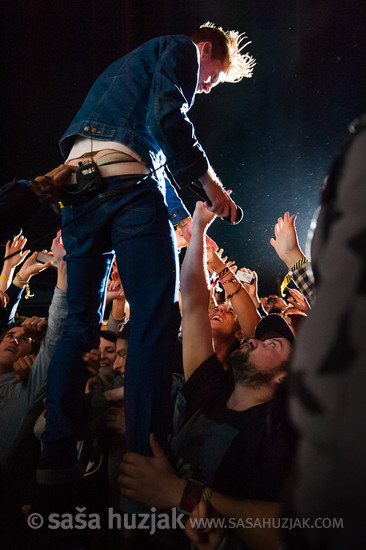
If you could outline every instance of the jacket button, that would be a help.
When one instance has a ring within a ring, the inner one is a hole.
[[[90,131],[90,127],[89,126],[85,126],[84,129],[85,132],[89,132]]]
[[[94,134],[98,132],[98,129],[94,127],[91,129],[92,134],[93,133]]]

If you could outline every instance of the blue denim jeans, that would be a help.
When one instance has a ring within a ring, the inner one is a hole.
[[[87,376],[86,364],[81,359],[83,352],[99,347],[99,332],[104,312],[106,284],[115,254],[119,273],[131,311],[130,323],[131,327],[125,378],[125,401],[128,450],[149,455],[149,435],[152,430],[162,440],[166,435],[169,405],[169,393],[172,369],[171,360],[180,322],[177,291],[178,264],[174,241],[173,229],[163,197],[153,180],[142,186],[133,186],[136,180],[113,177],[105,179],[106,187],[103,193],[84,202],[77,201],[64,207],[62,236],[66,252],[68,284],[68,317],[63,337],[50,363],[47,386],[47,426],[42,440],[44,451],[40,461],[43,468],[66,468],[76,464],[75,441],[80,438],[84,415],[84,395]]]

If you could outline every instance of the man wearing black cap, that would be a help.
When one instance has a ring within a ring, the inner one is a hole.
[[[273,395],[285,377],[294,337],[285,320],[279,315],[269,315],[258,323],[254,338],[250,339],[230,355],[228,362],[229,369],[225,371],[213,348],[211,327],[208,314],[209,294],[204,268],[205,233],[212,217],[202,203],[196,203],[192,237],[182,266],[181,285],[183,312],[183,366],[186,381],[180,393],[179,410],[176,409],[175,424],[176,431],[172,440],[171,450],[178,477],[168,463],[155,439],[151,437],[152,459],[133,453],[125,454],[121,467],[120,485],[122,494],[146,505],[165,508],[177,507],[189,513],[203,499],[210,499],[213,506],[218,506],[217,512],[223,515],[220,493],[241,501],[256,503],[256,514],[263,518],[269,513],[274,516],[278,513],[280,494],[288,470],[289,448],[285,426]],[[259,537],[268,536],[266,528],[258,532]]]

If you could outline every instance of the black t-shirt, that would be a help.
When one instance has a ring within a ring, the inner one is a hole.
[[[178,400],[181,417],[178,421],[179,427],[172,440],[171,447],[177,462],[178,472],[184,477],[199,480],[226,495],[239,498],[274,501],[278,501],[288,468],[289,448],[286,430],[273,410],[274,405],[278,406],[277,400],[254,406],[244,411],[235,411],[227,408],[226,403],[234,387],[232,375],[224,370],[216,355],[212,355],[198,367],[181,389]]]

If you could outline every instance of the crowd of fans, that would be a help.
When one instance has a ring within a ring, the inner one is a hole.
[[[193,217],[193,232],[181,267],[180,286],[181,326],[171,367],[172,381],[170,416],[170,434],[167,442],[158,442],[154,434],[150,436],[151,457],[125,451],[126,432],[124,412],[124,377],[129,337],[129,308],[115,264],[105,290],[105,301],[111,304],[109,317],[102,324],[99,347],[84,354],[83,359],[89,377],[85,388],[84,413],[78,446],[79,479],[66,489],[55,487],[46,500],[39,494],[34,478],[41,449],[40,439],[47,420],[47,369],[62,334],[67,314],[67,279],[65,253],[60,232],[53,240],[50,252],[43,251],[43,262],[37,261],[38,251],[27,250],[27,238],[21,233],[7,240],[0,278],[0,318],[2,333],[0,341],[0,398],[1,529],[6,539],[6,548],[24,548],[25,539],[39,548],[180,548],[195,547],[202,550],[218,548],[241,548],[278,549],[284,544],[279,520],[294,459],[296,438],[287,406],[288,373],[299,333],[307,324],[307,317],[317,300],[318,293],[310,260],[306,258],[298,243],[294,216],[286,212],[275,223],[271,244],[284,264],[284,279],[278,294],[260,298],[260,277],[253,268],[237,266],[206,234],[215,217],[202,202],[197,202]],[[21,316],[17,311],[21,300],[31,298],[30,280],[52,265],[57,266],[57,281],[47,319]],[[36,514],[58,513],[65,520],[58,529],[34,529],[31,521]],[[123,498],[136,503],[135,516],[146,517],[148,527],[131,522],[132,511],[123,514]],[[163,513],[173,513],[184,517],[185,529],[168,523]],[[92,522],[79,531],[71,526],[78,512]],[[207,519],[225,521],[221,523],[198,523]],[[119,509],[122,525],[116,520]]]
[[[308,284],[303,293],[301,280],[286,300],[280,296],[258,297],[258,273],[247,268],[238,269],[233,261],[228,261],[212,240],[205,238],[206,229],[215,217],[197,202],[192,239],[183,262],[181,282],[181,306],[183,321],[177,340],[177,354],[172,368],[171,428],[169,443],[164,450],[151,434],[152,457],[144,457],[135,453],[125,453],[124,391],[124,374],[129,338],[129,308],[115,264],[106,288],[106,303],[112,302],[109,318],[102,325],[99,349],[92,349],[83,356],[89,377],[85,392],[85,413],[83,433],[78,445],[80,476],[76,491],[89,512],[98,513],[104,522],[110,508],[117,509],[121,494],[154,510],[176,508],[188,514],[221,514],[240,518],[243,513],[240,506],[256,506],[255,517],[270,513],[278,517],[280,498],[291,454],[288,424],[280,407],[271,405],[276,387],[284,381],[291,347],[312,300],[312,286]],[[62,334],[67,312],[67,278],[64,257],[65,252],[60,233],[53,240],[50,252],[43,251],[42,264],[37,259],[38,252],[27,250],[27,238],[20,233],[7,241],[0,279],[2,335],[0,345],[1,437],[2,524],[15,543],[29,529],[27,525],[37,493],[34,476],[41,447],[40,438],[45,427],[47,412],[46,391],[47,369],[54,350]],[[30,279],[53,264],[57,266],[57,282],[47,319],[21,316],[17,311],[22,299],[30,297]],[[292,281],[306,266],[304,256],[298,244],[294,217],[286,213],[275,225],[275,238],[270,241],[280,257],[292,271]],[[200,539],[227,540],[225,532],[207,532],[188,527],[187,534],[200,548]],[[272,535],[259,530],[248,538],[264,537],[264,544],[280,543],[279,534],[272,528]],[[103,528],[97,532],[117,544],[123,534],[120,530],[116,542],[109,528],[106,535]],[[174,532],[175,544],[188,545],[188,539]],[[159,530],[157,536],[160,545],[172,535]],[[202,495],[206,496],[205,508],[196,507]],[[136,540],[130,537],[123,542],[135,548]],[[266,323],[266,318],[280,322],[279,326]],[[247,533],[239,530],[237,537],[247,539]],[[249,276],[250,282],[241,282],[244,275]],[[210,410],[214,401],[216,412]]]

